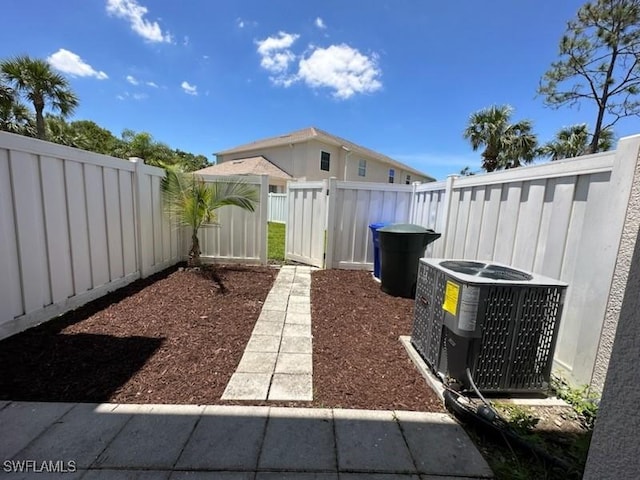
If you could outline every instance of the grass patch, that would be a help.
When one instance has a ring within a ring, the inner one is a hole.
[[[270,222],[268,224],[268,259],[276,261],[284,261],[285,257],[285,237],[286,225],[282,223]]]

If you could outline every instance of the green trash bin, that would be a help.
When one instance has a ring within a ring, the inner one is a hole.
[[[415,292],[419,259],[424,255],[425,249],[428,245],[439,238],[441,234],[421,226],[412,224],[394,224],[378,229],[380,246],[381,262],[381,290],[391,295],[407,298],[415,298]]]

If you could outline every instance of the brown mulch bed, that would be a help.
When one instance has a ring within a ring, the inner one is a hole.
[[[174,268],[128,286],[56,319],[0,342],[0,400],[202,404],[261,404],[257,402],[224,402],[219,399],[241,356],[278,270],[268,267],[219,265],[214,268],[197,271]],[[314,402],[264,402],[269,405],[442,411],[442,406],[409,359],[397,337],[410,334],[414,301],[385,295],[368,272],[328,270],[313,272],[312,291]]]

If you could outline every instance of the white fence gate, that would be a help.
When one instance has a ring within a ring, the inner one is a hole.
[[[288,217],[285,241],[285,256],[288,260],[292,260],[322,268],[325,263],[325,234],[328,211],[327,207],[328,185],[327,181],[319,182],[289,182],[288,187]]]

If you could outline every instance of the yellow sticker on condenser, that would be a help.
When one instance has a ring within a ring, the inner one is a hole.
[[[460,287],[460,286],[450,281],[446,282],[445,296],[444,300],[443,309],[453,315],[457,315],[457,309]]]

